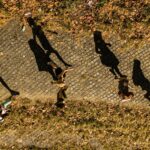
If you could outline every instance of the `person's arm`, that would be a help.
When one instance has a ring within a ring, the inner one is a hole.
[[[69,68],[67,69],[66,69],[63,71],[62,72],[60,75],[62,78],[63,76],[63,75],[69,71],[73,70],[73,68]]]

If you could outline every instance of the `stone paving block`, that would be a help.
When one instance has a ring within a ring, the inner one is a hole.
[[[114,80],[114,77],[107,67],[103,65],[100,60],[100,56],[95,52],[95,46],[93,38],[93,34],[89,37],[84,36],[80,42],[80,44],[77,43],[76,39],[67,33],[61,32],[53,36],[49,41],[52,47],[59,52],[63,59],[74,67],[74,71],[70,71],[67,75],[66,82],[69,87],[67,91],[67,94],[70,99],[74,98],[78,100],[88,99],[93,101],[96,100],[118,100],[119,98],[117,94],[118,90],[118,80]],[[20,92],[21,96],[31,98],[49,98],[56,97],[58,90],[57,86],[51,84],[52,76],[47,72],[43,71],[39,71],[37,66],[35,57],[28,43],[32,36],[32,35],[27,36],[25,33],[21,32],[21,29],[17,20],[13,20],[0,30],[0,70],[0,74],[11,88]],[[123,74],[127,75],[130,81],[130,84],[133,89],[134,94],[135,92],[134,100],[138,102],[143,102],[148,101],[144,97],[144,92],[140,87],[136,87],[133,83],[132,79],[133,63],[134,59],[139,59],[141,62],[141,66],[144,74],[146,78],[150,80],[150,44],[148,43],[139,49],[131,49],[127,51],[123,52],[122,48],[126,42],[121,40],[116,34],[110,36],[106,41],[112,44],[110,48],[119,60],[119,68]],[[54,54],[51,58],[60,66],[64,68],[65,67]],[[2,86],[0,86],[0,97],[5,95],[2,89]]]

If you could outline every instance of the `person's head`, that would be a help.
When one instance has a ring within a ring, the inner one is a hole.
[[[55,71],[56,75],[57,75],[61,74],[63,70],[62,71],[61,67],[57,67],[57,69]]]

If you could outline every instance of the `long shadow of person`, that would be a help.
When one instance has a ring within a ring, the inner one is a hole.
[[[141,90],[145,90],[146,92],[147,93],[143,96],[146,98],[149,100],[150,100],[150,81],[146,78],[145,77],[143,72],[141,68],[141,62],[137,59],[134,60],[133,68],[133,72],[132,77],[134,85],[139,86],[143,89]]]
[[[9,110],[7,108],[12,102],[12,98],[11,100],[12,97],[15,98],[15,96],[19,95],[20,93],[17,91],[12,90],[3,79],[4,78],[0,77],[0,81],[3,86],[10,92],[11,96],[3,101],[4,102],[0,103],[0,122],[3,122],[5,117],[8,115]]]
[[[57,78],[55,74],[54,69],[58,67],[57,66],[51,59],[50,60],[49,53],[45,53],[45,52],[38,44],[34,39],[30,39],[28,42],[31,49],[34,54],[36,61],[36,62],[38,66],[39,71],[44,71],[49,72],[52,76],[54,80],[57,80]]]
[[[15,96],[20,94],[18,93],[20,92],[12,90],[3,79],[4,78],[0,77],[0,81],[3,86],[10,92],[11,96]]]
[[[38,38],[43,48],[44,49],[49,52],[48,53],[50,56],[53,52],[61,62],[66,66],[72,66],[66,62],[65,61],[57,51],[52,47],[47,38],[44,32],[41,27],[42,26],[37,25],[33,18],[31,17],[30,16],[27,20],[29,24],[29,25],[32,29],[33,37],[33,39],[36,39],[36,37]]]
[[[123,76],[118,67],[119,63],[119,61],[112,51],[110,50],[108,46],[112,46],[111,45],[110,43],[105,43],[105,42],[102,37],[102,33],[99,31],[95,31],[94,34],[95,50],[97,54],[100,54],[100,59],[102,64],[110,68],[110,71],[115,77],[116,80],[118,77],[119,75],[119,77],[123,77]]]

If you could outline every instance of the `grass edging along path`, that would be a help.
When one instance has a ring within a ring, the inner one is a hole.
[[[79,33],[87,31],[92,31],[98,28],[115,31],[119,34],[122,39],[131,40],[141,40],[145,39],[145,40],[149,38],[149,29],[150,31],[149,22],[150,17],[149,12],[150,8],[150,4],[148,0],[142,0],[134,1],[128,0],[124,1],[116,0],[103,0],[99,1],[95,0],[88,1],[78,0],[75,1],[71,0],[52,0],[51,2],[48,0],[44,0],[44,3],[38,0],[14,1],[0,0],[0,25],[7,21],[9,17],[19,16],[22,18],[25,12],[30,11],[34,14],[33,15],[39,22],[48,31],[52,29],[58,30],[60,26],[68,30],[73,33]],[[58,23],[55,23],[55,20],[57,20]]]
[[[24,148],[28,149],[34,147],[32,148],[65,149],[96,149],[100,148],[109,149],[149,149],[150,145],[150,133],[149,135],[150,127],[150,110],[149,106],[142,106],[131,102],[123,103],[119,105],[116,103],[100,101],[99,102],[79,101],[67,101],[67,107],[62,110],[57,109],[53,107],[53,103],[37,101],[35,104],[31,104],[29,100],[25,100],[16,101],[13,106],[12,110],[3,123],[0,127],[0,147],[4,146],[4,148]],[[6,136],[10,140],[6,140]]]

